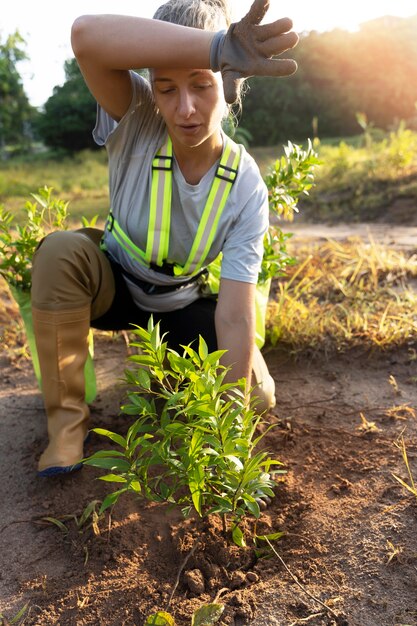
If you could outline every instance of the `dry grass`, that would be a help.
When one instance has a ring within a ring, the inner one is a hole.
[[[323,245],[305,248],[295,251],[300,263],[289,270],[288,278],[277,282],[272,291],[267,326],[267,337],[272,344],[283,344],[296,352],[305,350],[323,352],[341,351],[355,347],[386,349],[417,341],[417,294],[415,288],[417,273],[417,255],[410,254],[377,244],[371,239],[367,241],[353,239],[343,243],[329,241]]]
[[[402,434],[395,443],[395,446],[400,450],[404,465],[406,470],[407,477],[408,478],[404,479],[393,473],[392,475],[407,492],[412,494],[417,499],[417,487],[409,461],[407,449],[403,434]]]
[[[273,345],[279,345],[295,353],[305,352],[323,354],[340,352],[357,347],[368,349],[389,349],[404,345],[409,347],[410,361],[416,360],[415,343],[417,339],[417,255],[395,250],[387,246],[377,244],[371,240],[350,240],[343,243],[333,241],[292,251],[300,261],[289,269],[286,278],[280,279],[273,284],[267,318],[267,341]],[[18,358],[26,355],[24,335],[15,304],[11,299],[4,281],[0,279],[0,326],[4,350]],[[392,419],[403,419],[409,416],[409,410],[403,407],[403,411],[393,411]]]

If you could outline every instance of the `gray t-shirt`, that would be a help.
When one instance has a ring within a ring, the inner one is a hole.
[[[106,146],[109,160],[109,179],[111,210],[119,225],[136,246],[142,250],[146,249],[148,227],[153,158],[166,139],[166,125],[156,110],[150,84],[145,79],[131,71],[133,96],[129,109],[118,124],[99,106],[93,136],[97,144]],[[222,251],[221,277],[256,284],[263,252],[263,238],[268,226],[268,205],[267,190],[255,162],[242,146],[238,176],[232,188],[220,219],[217,232],[205,264],[211,263]],[[214,164],[196,186],[187,183],[174,157],[171,217],[171,229],[169,241],[169,259],[183,266],[187,260],[206,202],[218,164]],[[198,281],[172,292],[148,295],[126,277],[128,286],[137,305],[142,309],[161,312],[182,308],[200,297]],[[129,273],[144,281],[157,285],[181,284],[187,277],[173,277],[140,265],[118,244],[111,231],[106,230],[104,239],[109,255]]]

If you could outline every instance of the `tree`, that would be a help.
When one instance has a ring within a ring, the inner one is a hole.
[[[95,124],[96,104],[85,83],[75,59],[65,61],[65,72],[66,82],[61,86],[56,86],[51,97],[47,100],[36,124],[37,133],[48,147],[62,149],[73,152],[88,148],[97,148],[92,137],[92,130]]]
[[[363,24],[358,32],[351,33],[340,29],[319,33],[314,31],[303,34],[297,47],[285,55],[297,60],[299,68],[296,74],[286,79],[254,78],[249,81],[255,86],[245,97],[241,125],[252,134],[252,145],[274,145],[288,139],[299,141],[312,135],[312,121],[317,119],[319,136],[323,138],[356,134],[361,131],[356,120],[356,114],[362,111],[375,126],[388,130],[399,120],[411,121],[415,116],[415,104],[417,100],[417,45],[416,38],[417,16],[407,18],[384,17]]]
[[[5,145],[10,144],[22,146],[29,141],[29,124],[35,113],[34,109],[30,104],[24,90],[21,77],[17,69],[17,64],[28,58],[24,50],[25,41],[16,30],[16,32],[8,36],[5,42],[0,41],[0,152],[4,149]]]

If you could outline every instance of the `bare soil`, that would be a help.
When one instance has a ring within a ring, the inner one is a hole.
[[[25,604],[29,605],[21,622],[27,625],[92,626],[141,626],[148,613],[166,608],[184,560],[198,543],[182,572],[169,609],[179,626],[190,626],[193,610],[219,596],[226,607],[219,624],[241,626],[343,625],[354,626],[417,626],[417,500],[394,480],[393,472],[406,479],[406,468],[395,442],[403,432],[411,466],[417,479],[417,422],[410,409],[417,409],[417,346],[409,344],[392,352],[370,354],[359,350],[326,358],[302,356],[297,359],[277,348],[266,351],[266,358],[277,385],[277,405],[265,421],[276,426],[263,439],[269,453],[284,463],[288,474],[277,485],[275,498],[256,525],[257,535],[284,531],[284,536],[273,544],[279,555],[256,555],[250,538],[255,529],[251,519],[247,523],[248,548],[240,549],[226,541],[217,520],[182,519],[181,513],[128,497],[118,503],[111,518],[99,523],[100,535],[95,535],[92,528],[78,529],[75,519],[92,500],[102,500],[110,487],[96,478],[101,474],[88,466],[73,475],[42,480],[36,476],[36,461],[46,442],[46,428],[41,398],[29,361],[1,353],[0,416],[0,610],[10,621]],[[126,346],[123,337],[97,333],[95,340],[99,394],[92,408],[91,425],[124,432],[130,418],[119,414],[125,391],[120,381],[126,362]],[[3,331],[16,311],[11,302],[4,299]],[[105,442],[93,433],[86,453],[105,447]],[[44,518],[52,518],[65,521],[66,533]],[[337,237],[319,230],[315,237]],[[416,231],[405,245],[416,245]],[[294,237],[312,237],[305,231]],[[388,231],[395,246],[395,231]]]

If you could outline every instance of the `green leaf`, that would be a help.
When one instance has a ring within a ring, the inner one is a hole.
[[[117,470],[122,472],[126,472],[130,470],[130,465],[128,461],[124,459],[120,458],[98,458],[94,455],[84,460],[83,459],[83,464],[103,469],[113,470]]]
[[[149,366],[154,366],[155,364],[155,360],[152,356],[144,355],[131,355],[133,356],[129,356],[129,361],[131,361],[140,365]]]
[[[98,500],[92,500],[87,505],[81,515],[78,521],[78,527],[82,527],[91,516],[95,513],[97,505],[101,502]]]
[[[235,455],[230,454],[226,454],[225,457],[225,458],[229,459],[238,470],[243,470],[243,465],[240,459],[235,456]]]
[[[277,540],[286,534],[282,531],[280,532],[274,533],[266,535],[257,535],[255,536],[257,540],[266,541],[268,540],[271,541]]]
[[[201,607],[194,613],[192,617],[191,626],[212,626],[218,622],[224,610],[224,605],[220,604],[209,604]]]
[[[201,335],[199,337],[199,347],[198,351],[200,359],[204,362],[205,359],[207,359],[208,353],[208,349],[207,344]]]
[[[169,614],[161,611],[149,616],[145,621],[144,626],[175,626],[175,621],[173,617]]]
[[[129,483],[128,487],[136,493],[141,493],[141,485],[139,481],[135,480],[134,480]]]
[[[187,354],[191,359],[196,360],[198,361],[197,354],[190,346],[182,345],[181,347],[183,348],[184,352],[184,354]]]
[[[113,432],[106,429],[98,428],[94,428],[93,431],[94,432],[100,435],[104,436],[108,438],[122,447],[125,448],[127,444],[126,439],[116,433]]]
[[[27,610],[29,606],[29,602],[25,604],[14,617],[10,620],[10,624],[14,624],[18,622],[22,618],[24,614]]]
[[[243,533],[239,527],[240,526],[235,526],[232,531],[232,537],[233,541],[237,546],[242,547],[246,547],[246,544]]]
[[[202,493],[197,483],[192,480],[190,480],[189,484],[189,488],[190,490],[193,503],[196,510],[201,517],[202,514],[202,509],[201,511],[202,501]]]
[[[160,332],[160,327],[158,322],[153,329],[151,333],[150,340],[151,345],[153,350],[155,351],[159,348],[161,343]]]
[[[215,365],[219,362],[221,357],[228,351],[226,350],[218,350],[211,353],[207,356],[206,360],[211,366]]]
[[[57,526],[60,530],[66,534],[68,533],[68,529],[63,522],[55,518],[49,517],[45,517],[40,519],[51,523]]]
[[[227,498],[213,494],[212,498],[218,507],[222,507],[220,508],[225,512],[230,512],[233,510],[233,506],[232,501],[227,499]]]
[[[139,368],[136,373],[136,381],[140,386],[141,387],[146,390],[150,390],[151,386],[151,379],[149,373],[145,369],[141,368]]]
[[[42,206],[45,208],[47,207],[47,203],[44,198],[42,198],[39,194],[31,193],[32,197]],[[41,191],[40,189],[39,191]]]
[[[260,516],[260,508],[258,503],[254,499],[253,501],[248,499],[244,497],[244,500],[247,508],[254,517],[258,519]]]
[[[96,459],[97,458],[108,458],[110,457],[125,458],[125,453],[117,450],[101,450],[96,452],[92,455],[88,459],[92,458]],[[83,463],[86,459],[84,459]]]
[[[99,512],[99,516],[100,515],[108,508],[112,506],[117,502],[119,497],[124,493],[126,492],[126,489],[121,489],[121,490],[113,492],[113,493],[107,495],[103,501],[100,508]]]
[[[181,374],[185,375],[188,370],[192,369],[192,365],[189,360],[175,353],[171,352],[168,355],[168,360],[173,371]]]
[[[141,433],[145,433],[144,438],[152,438],[152,435],[148,434],[152,431],[152,426],[146,421],[145,423],[143,419],[138,419],[129,429],[127,433],[127,437],[126,438],[130,445],[132,441],[133,441],[137,434]]]
[[[107,474],[107,475],[99,477],[99,481],[100,480],[107,482],[126,483],[127,479],[121,476],[113,474]]]

